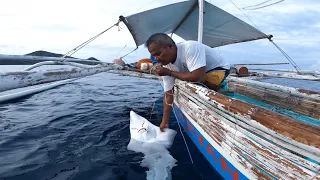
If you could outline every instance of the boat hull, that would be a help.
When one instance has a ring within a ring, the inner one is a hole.
[[[319,157],[318,140],[320,136],[316,133],[320,130],[318,126],[292,118],[258,106],[238,100],[193,84],[176,80],[174,95],[174,106],[173,111],[177,119],[186,131],[189,136],[208,161],[221,176],[227,179],[317,179],[320,167],[317,162],[320,162]],[[301,133],[294,137],[294,133]],[[305,141],[300,140],[303,136]],[[280,126],[285,123],[283,127]]]
[[[174,104],[173,113],[174,111],[175,116],[178,121],[193,142],[197,147],[199,150],[216,171],[225,179],[236,180],[241,180],[250,179],[242,173],[225,157],[215,148],[215,145],[210,143],[208,139],[204,136],[205,132],[199,132],[202,130],[196,127],[195,123],[191,118],[186,116],[184,112],[176,105],[178,104]]]

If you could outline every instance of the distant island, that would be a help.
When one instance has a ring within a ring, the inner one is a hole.
[[[59,58],[63,56],[63,54],[59,54],[41,50],[38,51],[36,51],[23,55],[4,55],[0,54],[0,65],[31,65],[39,62],[46,61],[51,61],[62,60]],[[71,59],[75,59],[72,61],[84,64],[93,65],[99,64],[101,61],[93,57],[90,57],[86,59],[67,56],[67,58]],[[40,58],[38,58],[34,56],[38,56]]]
[[[52,57],[62,57],[63,55],[64,54],[59,54],[45,51],[41,50],[37,51],[35,51],[31,53],[30,53],[24,55],[33,56],[37,56]],[[92,60],[99,61],[99,60],[93,57],[91,57],[86,60]],[[79,59],[74,57],[69,56],[66,57],[68,58],[70,58]]]

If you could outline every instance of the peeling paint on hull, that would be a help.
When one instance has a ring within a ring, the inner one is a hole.
[[[252,109],[245,114],[230,111],[229,105],[221,104],[218,99],[214,100],[214,97],[210,96],[210,92],[200,88],[194,92],[194,86],[184,82],[176,81],[174,101],[174,112],[177,118],[196,145],[216,170],[226,179],[239,179],[243,178],[254,179],[319,179],[318,172],[320,168],[319,161],[316,164],[314,160],[319,160],[317,142],[315,141],[314,146],[304,145],[297,142],[301,139],[290,136],[286,137],[286,141],[277,138],[274,131],[263,124],[256,122],[254,114],[256,114],[257,109]],[[224,164],[224,168],[221,169],[217,163]],[[317,135],[317,128],[310,131]],[[268,131],[261,131],[262,128],[269,129]],[[247,119],[246,121],[242,121],[238,118]],[[259,124],[259,126],[251,126],[255,124]],[[287,134],[285,133],[281,136],[285,137]],[[306,139],[308,143],[312,139]],[[300,122],[291,121],[295,124]],[[286,145],[289,149],[282,147]]]

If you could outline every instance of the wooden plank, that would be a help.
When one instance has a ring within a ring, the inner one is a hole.
[[[264,88],[282,92],[290,94],[308,99],[312,99],[320,101],[320,93],[306,90],[302,90],[302,89],[284,86],[279,85],[270,83],[261,82],[253,80],[241,78],[234,77],[228,76],[227,79],[230,82],[234,81],[235,82],[247,84],[251,85],[251,86]]]
[[[191,98],[191,103],[189,99],[190,97],[184,92],[178,90],[176,97],[175,102],[179,104],[181,108],[191,116],[213,139],[219,139],[219,145],[223,147],[231,153],[235,153],[231,151],[236,151],[240,155],[244,156],[248,159],[252,159],[250,162],[254,164],[263,169],[271,174],[275,177],[288,179],[290,176],[294,175],[294,177],[304,178],[308,177],[310,178],[316,174],[314,173],[304,167],[300,167],[291,161],[281,157],[268,149],[263,148],[260,144],[248,138],[243,134],[241,132],[225,123],[222,119],[226,120],[224,117],[217,114],[213,114],[211,109],[209,109],[201,102],[196,103],[197,99]],[[315,164],[308,167],[314,170],[320,167]],[[300,160],[304,162],[307,160],[300,158]],[[311,163],[304,163],[310,166]]]
[[[183,99],[188,99],[193,102],[199,101],[200,102],[196,104],[201,108],[205,110],[205,112],[204,113],[200,113],[196,116],[198,117],[192,117],[195,119],[199,119],[195,122],[201,123],[200,120],[203,120],[203,118],[207,118],[208,116],[212,119],[215,119],[216,116],[219,121],[222,121],[234,129],[241,132],[242,133],[251,140],[258,142],[266,148],[271,150],[272,151],[289,160],[301,165],[302,166],[313,171],[318,171],[316,170],[320,168],[320,166],[314,163],[308,161],[301,157],[286,150],[277,146],[278,144],[275,145],[270,142],[265,140],[257,135],[253,134],[251,129],[247,129],[237,122],[238,120],[235,119],[235,117],[232,117],[207,103],[204,101],[198,98],[197,99],[192,95],[191,94],[187,95],[188,93],[180,90],[179,89],[178,94],[180,98],[174,101],[183,105],[181,105],[188,113],[192,113],[194,111],[197,112],[196,110],[200,108],[191,107],[193,108],[186,109],[186,105],[191,103],[186,100],[184,102],[180,102],[182,98]],[[217,122],[215,123],[219,124],[221,123]],[[264,136],[264,134],[261,135]]]
[[[233,82],[229,82],[228,86],[230,91],[232,91],[263,102],[268,103],[272,105],[291,110],[295,112],[300,113],[318,120],[320,119],[320,101],[317,100],[307,99],[293,95],[276,91],[254,87],[250,85],[246,84]]]
[[[278,133],[295,140],[303,144],[316,147],[316,148],[320,148],[320,127],[310,125],[305,123],[266,109],[237,100],[233,99],[218,93],[212,93],[212,92],[207,95],[210,99],[215,101],[224,106],[226,110],[236,114],[240,114],[256,121],[265,127]],[[190,90],[195,92],[198,90],[190,86],[189,85]]]
[[[255,110],[254,108],[245,114],[235,113],[229,112],[227,106],[223,105],[212,99],[208,95],[212,93],[213,91],[206,90],[202,92],[199,91],[194,93],[194,89],[190,86],[196,86],[182,81],[176,80],[177,85],[179,88],[186,89],[186,91],[190,91],[192,95],[199,97],[218,109],[224,112],[229,115],[238,119],[237,123],[254,132],[263,136],[271,141],[275,144],[277,144],[306,157],[316,160],[320,163],[320,152],[318,148],[312,147],[296,141],[289,138],[285,135],[279,134],[272,130],[267,128],[256,121],[249,116],[253,114],[252,111]],[[231,102],[234,100],[230,99],[227,101]]]
[[[263,174],[259,169],[255,168],[254,167],[254,171],[250,171],[250,168],[253,166],[248,162],[243,158],[243,157],[236,153],[232,153],[231,154],[230,149],[232,149],[225,144],[218,144],[214,137],[213,138],[208,134],[205,132],[201,132],[205,134],[200,134],[204,136],[207,134],[207,138],[210,137],[210,139],[207,139],[214,148],[221,153],[220,151],[222,151],[224,155],[224,158],[228,159],[229,162],[233,162],[232,161],[231,159],[236,160],[236,161],[232,163],[237,169],[242,169],[238,166],[240,166],[252,176],[255,177],[252,179],[257,179],[260,177],[259,174]],[[196,120],[197,119],[193,119],[188,113],[183,112],[186,117],[187,118],[188,118],[193,125],[198,129],[200,128],[198,124],[195,122],[191,122]],[[210,146],[207,146],[207,149],[208,153],[212,153],[209,151],[212,151],[210,147],[209,149]],[[212,155],[216,161],[217,163],[218,161],[217,157],[213,154]],[[183,105],[184,106],[185,104],[182,103],[177,106]],[[188,128],[188,123],[187,125],[187,129],[190,128],[190,125]],[[184,111],[183,107],[181,110]],[[185,106],[186,107],[190,108],[191,107]],[[271,179],[269,178],[271,177],[267,178],[265,179]]]

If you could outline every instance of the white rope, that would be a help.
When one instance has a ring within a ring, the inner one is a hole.
[[[203,180],[203,176],[200,171],[199,171],[195,165],[191,154],[185,138],[183,134],[182,129],[178,120],[177,121],[177,117],[175,117],[176,120],[179,127],[179,130],[183,138],[185,145],[187,149],[190,160],[192,163],[194,167],[198,173],[201,177],[202,180]],[[173,96],[174,94],[166,92],[165,91],[164,97],[165,95],[165,103],[168,105],[166,101],[166,93],[168,93],[168,94]],[[173,108],[173,104],[172,102],[171,106],[173,110],[175,115],[177,115],[177,114],[174,107]],[[154,103],[152,108],[152,112],[153,111],[155,103]],[[150,69],[150,73],[151,73],[151,69],[155,67],[155,66]],[[151,118],[152,113],[151,111],[150,120]],[[160,87],[160,82],[159,84]],[[160,81],[160,79],[158,80]]]
[[[175,118],[179,127],[180,132],[182,136],[187,149],[190,159],[193,165],[194,165],[194,162],[192,157],[188,146],[185,138],[182,131],[181,126],[178,120],[176,119],[178,118]],[[173,109],[175,113],[176,114],[177,114],[174,108]]]
[[[153,112],[155,104],[156,101],[155,101],[152,106],[151,112],[150,115],[149,121],[151,121],[151,119]]]

